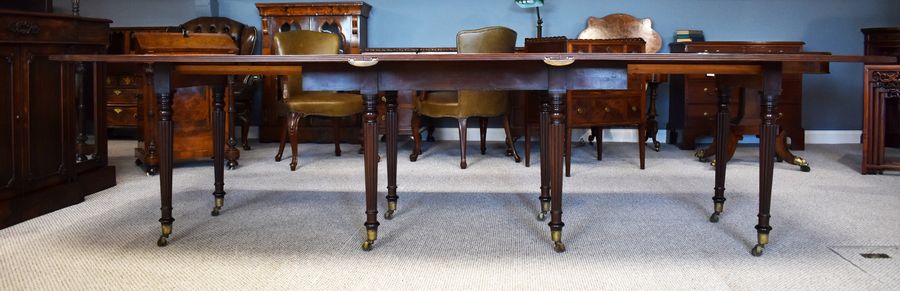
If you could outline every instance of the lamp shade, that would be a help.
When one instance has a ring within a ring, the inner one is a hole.
[[[534,8],[543,6],[544,1],[542,0],[515,0],[515,3],[522,8]]]

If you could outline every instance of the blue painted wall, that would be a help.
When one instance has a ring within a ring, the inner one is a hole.
[[[859,29],[865,27],[900,26],[900,0],[605,0],[547,0],[542,12],[545,36],[561,35],[573,38],[582,30],[588,17],[620,12],[654,20],[654,27],[664,37],[664,44],[671,41],[674,30],[686,28],[703,30],[707,40],[796,41],[805,41],[808,51],[829,51],[835,54],[863,54],[863,38]],[[521,9],[510,0],[465,0],[443,1],[409,0],[367,0],[373,7],[369,20],[369,47],[403,47],[454,46],[454,35],[459,30],[494,25],[504,25],[519,32],[519,45],[523,45],[523,38],[535,36],[535,16],[532,10]],[[82,15],[114,19],[114,26],[152,25],[173,25],[194,17],[217,13],[256,26],[260,25],[255,3],[259,0],[204,0],[189,1],[167,0],[142,1],[134,0],[95,0],[82,2]],[[807,75],[804,79],[803,124],[806,129],[861,129],[862,64],[832,64],[830,75]],[[661,126],[667,121],[668,89],[664,87],[660,98]],[[273,1],[278,2],[302,2],[298,1]]]

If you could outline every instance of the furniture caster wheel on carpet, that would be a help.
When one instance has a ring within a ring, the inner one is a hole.
[[[392,219],[394,217],[395,213],[393,210],[389,210],[384,213],[384,218],[388,220]]]
[[[220,207],[213,207],[215,208],[211,211],[211,215],[214,216],[219,216],[220,212]]]
[[[764,250],[764,245],[760,244],[758,244],[754,246],[755,247],[751,250],[751,254],[756,257],[758,257],[762,255]]]
[[[282,160],[282,156],[280,155],[276,155],[275,158],[274,158],[276,162],[280,162]]]
[[[154,176],[159,172],[158,167],[149,167],[146,173],[147,176]]]
[[[810,172],[811,170],[811,168],[807,165],[805,165],[800,167],[802,172]]]
[[[414,162],[417,161],[418,155],[414,154],[411,154],[409,157],[410,162]]]
[[[546,214],[548,213],[544,212],[539,212],[539,214],[537,216],[537,220],[542,221],[544,221],[546,218]]]
[[[157,242],[157,246],[160,247],[162,247],[167,246],[168,242],[167,243],[167,238],[164,236],[160,236]]]
[[[234,161],[228,161],[226,164],[226,168],[229,170],[233,170],[237,167],[238,163]]]
[[[460,163],[461,170],[462,169],[466,169],[467,167],[467,163],[464,161]]]
[[[709,217],[709,221],[713,223],[717,223],[719,221],[720,217],[720,213],[719,212],[715,212]]]
[[[363,242],[361,248],[365,251],[370,251],[372,248],[374,244],[374,241],[367,240]]]
[[[559,241],[555,242],[554,243],[554,250],[558,253],[566,252],[565,251],[566,249],[565,244]]]
[[[661,147],[661,144],[658,142],[653,142],[654,151],[657,152],[659,152]]]

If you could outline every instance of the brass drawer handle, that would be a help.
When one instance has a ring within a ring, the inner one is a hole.
[[[112,92],[117,96],[121,95],[122,93],[122,91],[117,89]]]
[[[636,106],[632,106],[631,109],[632,111],[636,112],[637,111],[637,107]]]
[[[386,116],[385,115],[381,115],[381,119],[382,121],[386,120]]]
[[[386,98],[387,97],[383,96],[381,97],[381,101],[386,103]]]
[[[117,114],[121,114],[119,113],[123,112],[123,109],[119,108],[114,108],[113,111]]]
[[[708,88],[706,87],[704,87],[703,90],[704,92],[708,92]]]
[[[604,111],[608,113],[609,112],[611,112],[611,109],[608,107],[604,107]]]
[[[580,108],[580,107],[576,109],[576,112],[580,114],[583,114],[584,112],[583,108]]]
[[[708,112],[703,112],[703,116],[705,117],[709,116]]]

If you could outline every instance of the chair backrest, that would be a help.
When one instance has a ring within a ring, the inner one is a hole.
[[[456,44],[458,53],[514,53],[517,34],[514,30],[500,26],[492,26],[483,28],[468,30],[458,31]],[[508,107],[508,92],[504,91],[478,91],[460,90],[458,93],[459,111],[461,116],[494,116],[507,111]]]
[[[492,26],[470,30],[464,30],[457,33],[456,45],[458,53],[511,53],[515,51],[515,45],[517,34],[514,30],[500,26]]]
[[[274,54],[279,55],[296,55],[319,54],[335,54],[339,53],[341,44],[339,35],[330,33],[302,30],[294,30],[274,34]],[[301,91],[302,87],[302,79],[300,75],[290,75],[282,79],[283,91],[283,98],[286,98]]]
[[[239,54],[244,55],[248,55],[253,54],[256,45],[257,33],[257,29],[226,17],[200,17],[187,21],[179,27],[189,33],[219,33],[228,34],[235,42],[239,50]]]
[[[589,17],[586,29],[581,32],[578,36],[579,39],[600,39],[643,38],[646,44],[645,49],[645,53],[655,53],[659,51],[662,45],[661,35],[652,29],[652,21],[650,18],[640,19],[628,14],[618,13],[616,14],[610,14],[601,18]]]

